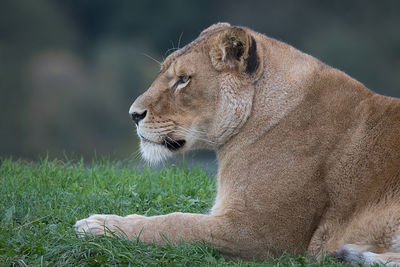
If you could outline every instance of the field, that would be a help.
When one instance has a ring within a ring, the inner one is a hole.
[[[215,178],[198,168],[184,171],[175,167],[165,168],[159,172],[149,169],[138,171],[133,169],[129,163],[111,162],[106,160],[85,164],[81,161],[76,162],[66,161],[49,161],[45,159],[34,163],[8,159],[2,159],[0,169],[0,266],[86,266],[128,266],[249,266],[342,266],[329,259],[319,262],[306,260],[303,256],[288,257],[287,255],[260,263],[253,262],[229,261],[221,257],[217,249],[200,243],[175,246],[170,245],[160,246],[122,239],[111,238],[103,236],[78,238],[73,229],[75,221],[94,213],[109,213],[124,215],[135,213],[149,216],[163,214],[175,211],[190,212],[206,212],[210,209],[215,193]]]

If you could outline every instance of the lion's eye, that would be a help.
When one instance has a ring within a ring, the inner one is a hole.
[[[180,87],[180,88],[187,84],[190,81],[191,77],[191,76],[180,75],[177,80],[173,87],[175,88],[173,89],[176,89]]]

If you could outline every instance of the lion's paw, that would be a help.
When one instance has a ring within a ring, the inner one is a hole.
[[[113,230],[109,227],[115,228],[116,224],[112,225],[113,221],[115,224],[115,218],[112,217],[117,217],[119,216],[111,215],[107,215],[95,214],[85,219],[79,220],[75,223],[74,228],[77,234],[80,236],[87,234],[101,235],[105,233],[105,232],[109,230],[111,231]]]

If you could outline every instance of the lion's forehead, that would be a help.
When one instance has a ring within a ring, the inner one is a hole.
[[[207,32],[201,35],[190,43],[179,49],[171,53],[164,61],[161,65],[160,73],[161,73],[165,72],[176,59],[193,51],[199,49],[204,46],[207,42],[207,40],[211,38],[211,36],[218,32],[222,30],[222,28],[217,28],[217,29]]]
[[[178,50],[177,50],[168,56],[164,61],[161,66],[160,73],[163,73],[167,71],[176,60],[182,56],[186,55],[193,51],[193,49],[194,47],[193,42],[184,47]]]

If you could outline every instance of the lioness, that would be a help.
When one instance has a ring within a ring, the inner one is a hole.
[[[112,231],[123,231],[133,240],[138,236],[144,242],[164,243],[163,233],[173,242],[203,240],[221,248],[221,254],[231,258],[264,260],[268,254],[279,255],[284,252],[303,253],[319,257],[326,253],[347,262],[368,264],[400,261],[400,100],[375,94],[360,83],[339,70],[330,67],[290,46],[244,27],[231,26],[226,23],[218,23],[204,30],[196,40],[172,54],[162,63],[160,73],[149,89],[132,104],[129,112],[136,123],[143,157],[149,161],[159,161],[173,154],[195,148],[216,149],[219,164],[218,177],[218,193],[210,214],[173,213],[168,215],[148,217],[137,215],[122,217],[115,215],[94,215],[75,224],[78,233],[104,234],[104,225]]]

